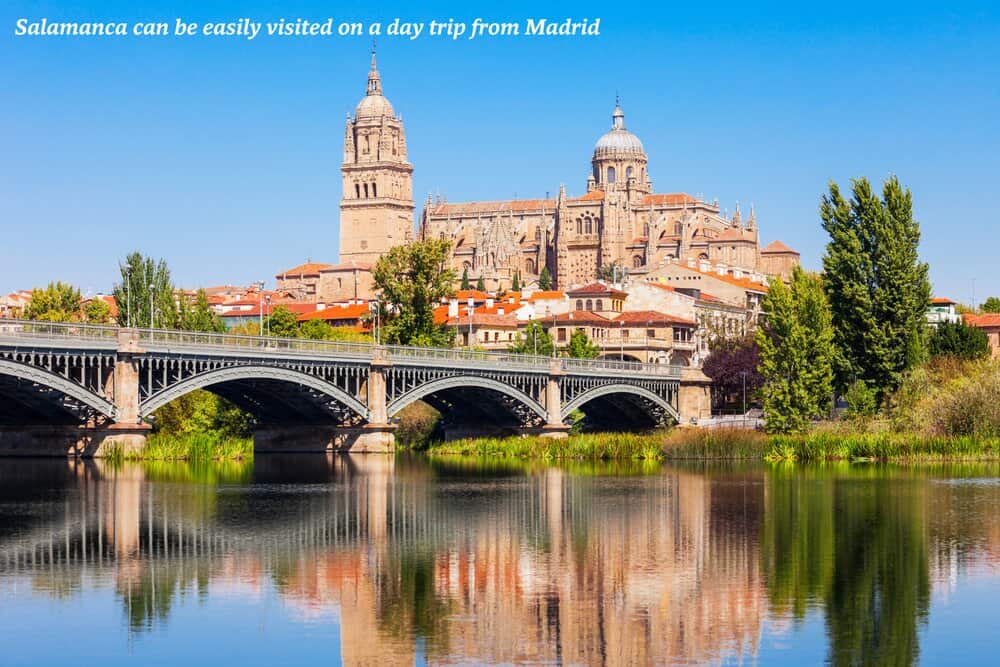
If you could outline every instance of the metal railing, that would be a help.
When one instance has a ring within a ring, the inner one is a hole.
[[[62,345],[68,340],[104,343],[107,348],[117,345],[120,332],[133,332],[141,347],[194,348],[224,351],[255,351],[267,354],[284,353],[362,359],[382,358],[386,360],[477,365],[490,365],[501,369],[508,368],[546,370],[555,365],[566,371],[583,373],[613,371],[664,377],[680,377],[680,366],[601,359],[557,358],[497,351],[486,351],[457,348],[432,348],[391,345],[377,346],[372,344],[336,341],[138,328],[132,330],[102,325],[0,319],[0,342],[7,340],[57,341]]]

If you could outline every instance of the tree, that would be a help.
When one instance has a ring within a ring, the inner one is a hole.
[[[181,298],[178,309],[177,325],[180,330],[221,333],[227,330],[221,318],[209,305],[207,294],[203,288],[196,291],[194,303],[192,303],[185,298]]]
[[[67,283],[58,281],[49,283],[44,289],[33,289],[31,300],[24,312],[25,319],[55,322],[62,322],[79,321],[81,317],[80,303],[81,297],[79,290]]]
[[[573,358],[579,358],[590,359],[600,357],[600,349],[596,344],[592,342],[584,331],[580,330],[575,330],[571,335],[567,346],[565,350],[567,356]]]
[[[610,264],[602,265],[598,271],[597,278],[603,281],[613,283],[621,282],[628,273],[627,269],[620,261],[616,261]]]
[[[260,336],[261,332],[259,324],[257,321],[247,321],[243,323],[236,325],[229,329],[228,333],[237,335]]]
[[[520,292],[521,288],[519,272],[515,272],[512,279],[511,291],[516,292]]]
[[[835,385],[841,392],[858,379],[864,380],[876,393],[879,402],[900,385],[904,372],[924,359],[926,346],[926,312],[930,297],[927,264],[919,261],[918,250],[920,235],[919,224],[913,219],[911,192],[903,188],[895,176],[884,182],[881,200],[874,192],[866,178],[852,180],[852,200],[846,200],[835,183],[830,184],[829,193],[823,197],[820,210],[824,228],[831,236],[823,259],[825,288],[831,308],[836,352]]]
[[[1000,298],[993,296],[989,296],[980,308],[983,313],[1000,313]]]
[[[110,314],[111,310],[109,304],[100,297],[94,297],[87,302],[83,309],[83,315],[84,321],[90,324],[107,324],[111,318]]]
[[[977,327],[960,322],[940,322],[931,334],[929,342],[930,353],[934,356],[951,356],[969,359],[977,359],[984,358],[989,355],[990,351],[988,336],[985,332]]]
[[[143,256],[138,252],[132,252],[119,266],[122,281],[114,288],[114,296],[119,308],[117,317],[119,326],[149,327],[151,321],[150,308],[152,305],[153,311],[152,323],[155,328],[174,328],[177,324],[177,308],[169,270],[164,260],[155,260]]]
[[[719,343],[704,360],[701,371],[712,380],[713,400],[718,407],[737,400],[742,408],[743,389],[749,397],[762,387],[763,379],[759,370],[760,350],[756,342],[752,339],[733,341],[726,339],[719,339]]]
[[[543,267],[539,275],[538,284],[539,290],[548,291],[552,289],[552,278],[547,266]]]
[[[820,278],[795,267],[789,287],[779,279],[772,279],[763,302],[763,321],[756,334],[756,341],[760,349],[760,371],[763,378],[762,393],[767,431],[772,432],[794,432],[804,430],[811,418],[826,414],[832,393],[833,333],[830,310]]]
[[[464,266],[461,280],[460,290],[468,290],[472,287],[469,279],[468,268]]]
[[[516,337],[515,342],[508,347],[509,351],[519,354],[524,354],[544,356],[552,356],[554,349],[554,344],[552,338],[543,328],[539,322],[535,321],[530,321],[526,327],[523,335],[519,332]]]
[[[298,337],[300,332],[296,315],[283,305],[278,305],[272,310],[270,314],[265,320],[265,332],[271,336],[279,337],[292,338]]]
[[[455,339],[444,325],[434,322],[434,307],[453,294],[454,271],[447,267],[451,244],[448,240],[428,239],[392,248],[378,260],[373,272],[373,281],[376,288],[381,291],[382,301],[388,305],[384,328],[384,341],[395,344],[450,347]]]
[[[476,286],[476,290],[481,292],[485,292],[486,288],[485,280],[483,275],[480,275],[477,281]]]
[[[315,340],[328,340],[332,338],[333,332],[333,327],[325,321],[318,319],[312,319],[303,322],[300,328],[300,333],[302,337]]]

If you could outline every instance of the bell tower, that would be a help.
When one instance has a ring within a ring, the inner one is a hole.
[[[347,117],[344,139],[344,157],[342,167],[343,193],[340,205],[340,261],[371,264],[392,247],[412,241],[414,236],[414,203],[412,191],[412,165],[408,162],[404,130],[401,118],[397,117],[390,103],[382,94],[382,86],[373,48],[366,93],[357,106],[353,118]]]

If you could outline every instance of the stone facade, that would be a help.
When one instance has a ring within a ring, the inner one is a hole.
[[[340,262],[373,265],[389,248],[413,241],[414,205],[412,186],[412,165],[408,162],[405,135],[402,122],[382,93],[382,86],[373,51],[365,96],[358,104],[353,118],[348,117],[345,127],[343,168],[343,190],[340,208]]]
[[[488,288],[509,287],[515,274],[519,274],[522,284],[531,285],[546,266],[556,285],[563,289],[591,282],[611,266],[624,267],[631,275],[642,274],[667,263],[691,260],[721,263],[751,271],[784,276],[798,261],[798,254],[780,244],[768,255],[760,250],[756,218],[753,208],[744,222],[738,203],[732,217],[720,211],[717,201],[712,203],[684,194],[655,194],[647,168],[648,160],[640,140],[625,128],[623,113],[619,104],[612,115],[612,129],[598,140],[593,153],[586,194],[571,198],[561,186],[557,198],[459,203],[427,199],[418,230],[422,238],[453,239],[452,267],[460,274],[466,269],[472,278],[483,277]]]

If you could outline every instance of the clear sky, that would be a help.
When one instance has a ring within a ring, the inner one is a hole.
[[[178,285],[248,284],[306,260],[336,262],[344,118],[364,93],[371,38],[51,38],[14,37],[15,20],[215,20],[296,18],[376,21],[448,19],[601,18],[601,37],[464,40],[380,38],[378,52],[385,93],[404,118],[418,210],[428,192],[441,192],[451,201],[543,196],[565,184],[570,195],[584,193],[593,143],[610,125],[615,93],[620,93],[628,127],[644,141],[655,191],[701,194],[727,208],[755,203],[764,244],[776,238],[801,251],[804,265],[818,269],[826,239],[818,221],[817,206],[828,181],[864,175],[877,182],[893,172],[912,189],[935,293],[965,301],[1000,293],[997,183],[1000,178],[1000,15],[997,3],[900,2],[567,3],[563,6],[508,3],[498,5],[331,2],[29,2],[7,0],[0,13],[0,292],[37,286],[58,278],[90,291],[108,291],[116,277],[116,261],[132,249],[167,259]]]

